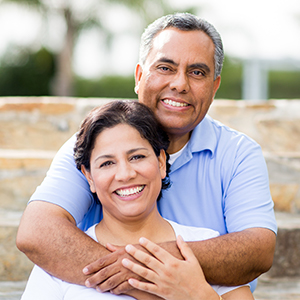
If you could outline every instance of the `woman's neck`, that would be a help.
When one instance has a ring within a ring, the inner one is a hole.
[[[121,220],[117,219],[103,211],[103,218],[101,222],[96,226],[96,235],[99,242],[100,243],[105,246],[108,243],[121,246],[128,244],[138,244],[139,237],[145,237],[156,243],[175,240],[176,238],[174,231],[171,225],[166,220],[162,218],[156,207],[147,217],[143,218],[134,218]]]

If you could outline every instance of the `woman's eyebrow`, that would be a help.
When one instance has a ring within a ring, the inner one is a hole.
[[[143,150],[147,150],[149,149],[142,147],[138,147],[140,148],[129,149],[131,150],[127,151],[127,154],[131,154],[138,151]]]

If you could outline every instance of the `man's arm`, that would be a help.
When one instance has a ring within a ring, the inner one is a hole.
[[[87,277],[83,274],[82,270],[84,266],[109,253],[110,252],[75,226],[75,222],[71,215],[64,209],[56,205],[41,201],[34,201],[29,203],[22,217],[17,236],[16,244],[20,251],[24,252],[28,257],[31,260],[49,273],[61,279],[66,281],[83,285]]]
[[[212,284],[227,285],[239,285],[247,283],[253,280],[263,273],[267,272],[271,268],[275,249],[276,237],[275,233],[269,229],[259,228],[251,228],[239,232],[226,234],[219,237],[199,242],[194,242],[188,243],[201,265],[207,280]]]
[[[263,273],[269,270],[272,265],[275,248],[276,236],[274,232],[268,229],[260,228],[251,228],[239,232],[226,234],[218,237],[202,241],[194,242],[188,242],[188,244],[197,258],[202,268],[208,282],[215,284],[232,286],[241,285],[249,282],[253,280]],[[120,277],[118,275],[110,277],[108,286],[106,281],[105,272],[94,274],[89,280],[93,287],[101,282],[105,282],[99,286],[102,291],[113,289],[116,294],[126,293],[130,287],[128,283],[120,281]],[[159,245],[177,258],[182,258],[181,254],[175,242],[166,242]],[[88,266],[90,274],[95,273],[99,267],[97,263]],[[106,266],[106,272],[110,273],[109,269],[113,266]],[[127,277],[122,279],[130,279],[130,273]],[[120,263],[123,257],[119,256]],[[101,265],[105,262],[101,259]],[[113,268],[117,268],[114,264]]]

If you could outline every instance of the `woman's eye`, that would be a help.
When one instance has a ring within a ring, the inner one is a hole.
[[[102,167],[105,167],[113,164],[113,162],[111,161],[107,161],[103,163],[100,165],[100,169]]]
[[[144,155],[135,155],[130,159],[133,160],[137,160],[141,159],[145,157]]]

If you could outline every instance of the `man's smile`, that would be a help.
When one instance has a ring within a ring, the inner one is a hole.
[[[168,99],[164,99],[162,100],[165,104],[175,107],[185,107],[189,105],[189,104],[182,102],[180,102]]]

